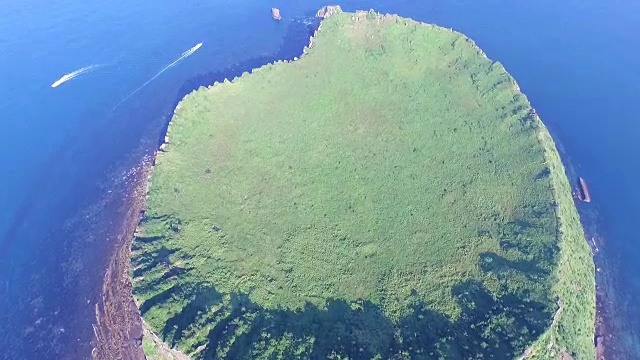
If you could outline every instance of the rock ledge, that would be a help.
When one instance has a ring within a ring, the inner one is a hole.
[[[326,6],[322,8],[316,13],[316,17],[322,18],[325,19],[330,17],[338,13],[342,12],[341,6],[337,5],[329,5],[331,6]]]

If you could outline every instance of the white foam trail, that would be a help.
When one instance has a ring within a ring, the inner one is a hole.
[[[52,88],[55,88],[63,83],[64,83],[76,77],[89,72],[101,66],[103,66],[98,64],[96,65],[91,65],[77,70],[63,76],[59,79],[53,83],[51,85]]]
[[[128,99],[146,86],[158,77],[163,73],[176,65],[194,53],[200,48],[202,47],[203,43],[198,43],[190,49],[182,53],[182,55],[176,60],[162,69],[155,75],[151,78],[120,101],[114,108],[116,108]]]

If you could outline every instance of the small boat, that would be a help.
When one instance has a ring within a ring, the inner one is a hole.
[[[588,187],[586,181],[581,177],[579,177],[578,192],[578,198],[582,201],[587,203],[591,203],[591,199]]]
[[[280,10],[277,8],[271,8],[271,11],[273,19],[277,20],[281,20]]]

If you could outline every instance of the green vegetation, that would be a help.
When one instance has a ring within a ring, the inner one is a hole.
[[[155,360],[158,359],[158,350],[154,343],[149,339],[146,335],[143,339],[142,344],[143,350],[147,358],[151,360]]]
[[[144,353],[147,360],[184,360],[184,356],[180,353],[172,349],[169,349],[166,344],[153,333],[143,321],[144,335],[142,341],[142,348]]]
[[[457,32],[393,16],[371,13],[341,13],[323,21],[311,47],[299,61],[270,64],[236,79],[188,94],[177,109],[168,133],[170,140],[159,155],[150,186],[147,213],[133,246],[134,293],[145,321],[169,345],[197,358],[468,359],[513,359],[526,352],[532,358],[557,358],[564,352],[578,359],[593,359],[594,281],[593,266],[560,158],[547,131],[502,65],[491,61],[468,39]]]

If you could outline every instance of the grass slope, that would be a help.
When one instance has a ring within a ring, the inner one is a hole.
[[[150,187],[147,213],[133,246],[134,292],[144,319],[165,342],[197,358],[418,358],[511,359],[527,350],[535,358],[555,358],[565,351],[578,359],[594,358],[592,346],[594,297],[593,267],[562,164],[549,134],[502,65],[489,60],[467,37],[449,30],[392,16],[369,13],[342,13],[324,21],[308,52],[298,62],[270,64],[234,80],[196,91],[182,100],[172,120],[164,153],[159,154]]]

